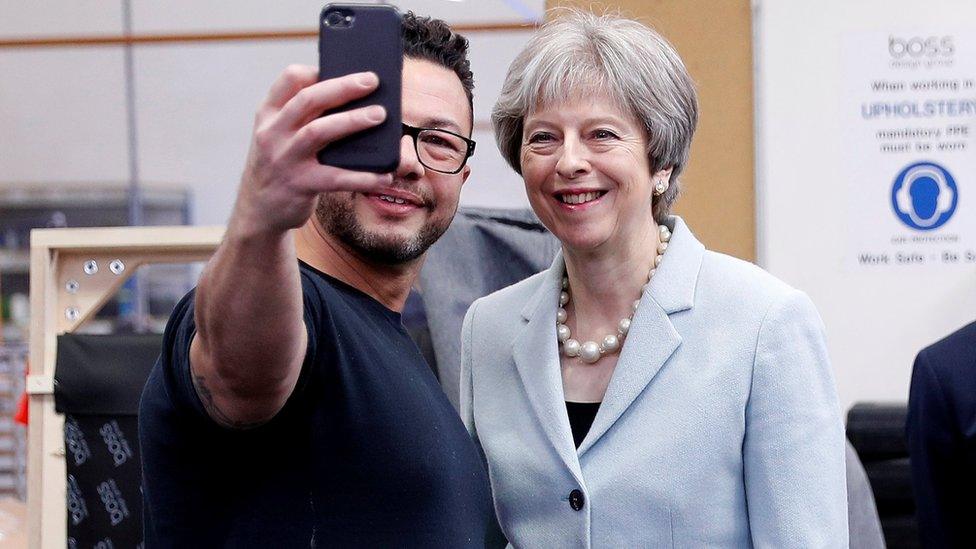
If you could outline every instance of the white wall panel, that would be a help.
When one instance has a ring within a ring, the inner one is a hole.
[[[867,152],[853,136],[859,130],[852,121],[851,78],[867,78],[851,71],[851,59],[865,52],[850,49],[850,37],[877,33],[881,48],[887,48],[888,33],[907,36],[956,34],[959,49],[976,31],[976,5],[969,1],[929,1],[922,10],[917,2],[884,0],[852,2],[833,0],[814,3],[794,1],[753,1],[756,9],[757,184],[758,250],[762,266],[811,295],[824,320],[843,408],[859,401],[907,401],[913,356],[922,348],[976,318],[976,264],[868,269],[851,266],[852,243],[860,240],[859,223],[883,224],[893,234],[910,234],[889,211],[891,180],[869,181],[859,174],[857,151]],[[961,199],[971,203],[976,186],[976,150],[960,157],[971,169],[957,174]],[[872,216],[854,206],[854,189],[870,184],[879,186],[876,198],[879,215]],[[890,168],[893,175],[907,159],[893,157]],[[860,162],[868,165],[874,157],[866,153]],[[961,64],[970,54],[959,50]],[[886,171],[870,164],[876,175]],[[963,234],[971,243],[976,235]],[[912,122],[892,122],[893,127]]]
[[[119,35],[122,31],[122,2],[118,0],[114,1],[92,0],[71,1],[57,0],[0,0],[0,37],[7,38],[43,36],[82,35]]]
[[[123,57],[121,48],[93,48],[10,50],[0,50],[0,120],[0,182],[37,181],[43,182],[128,181],[127,138],[125,119]]]
[[[521,179],[505,162],[498,150],[492,133],[488,128],[491,110],[500,92],[508,66],[522,48],[531,35],[531,31],[510,32],[470,33],[470,58],[475,77],[475,117],[479,124],[474,137],[478,144],[475,155],[471,160],[472,174],[462,193],[462,205],[500,207],[529,207]]]
[[[249,142],[255,110],[276,77],[290,63],[316,64],[315,44],[310,41],[209,44],[156,47],[140,46],[135,53],[137,110],[140,140],[139,157],[142,179],[146,182],[170,182],[188,185],[194,192],[195,224],[224,224],[232,207]]]
[[[517,208],[529,207],[521,177],[510,168],[498,152],[491,132],[486,130],[475,131],[474,138],[478,144],[475,156],[469,161],[473,172],[462,190],[461,205],[466,206]]]
[[[164,2],[149,0],[132,0],[133,33],[204,32],[316,28],[319,11],[325,2],[308,0],[280,0],[273,2],[262,0],[210,0],[203,2],[188,0],[175,0]]]
[[[469,58],[475,75],[475,116],[477,120],[488,122],[492,108],[500,92],[509,65],[532,35],[532,31],[516,31],[512,32],[476,32],[467,34],[470,44]]]

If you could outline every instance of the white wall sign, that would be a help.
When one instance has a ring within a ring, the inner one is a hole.
[[[920,350],[976,318],[976,12],[973,0],[928,0],[923,7],[915,0],[822,0],[818,2],[753,0],[756,61],[757,163],[757,250],[761,266],[810,295],[823,318],[841,404],[845,410],[856,402],[907,402],[913,360]]]
[[[976,132],[976,28],[965,31],[923,27],[883,31],[855,32],[846,37],[842,54],[844,71],[841,112],[847,129],[844,171],[849,186],[848,207],[851,238],[845,264],[850,268],[885,269],[957,266],[976,263],[976,155],[973,150]]]

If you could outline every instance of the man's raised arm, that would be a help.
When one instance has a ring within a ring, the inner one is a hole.
[[[315,154],[333,141],[381,123],[386,116],[383,107],[372,106],[320,117],[321,113],[372,93],[378,82],[374,73],[355,74],[317,83],[318,69],[308,66],[291,66],[278,78],[257,112],[251,145],[234,209],[223,241],[201,276],[195,295],[195,321],[197,331],[190,348],[191,373],[197,393],[212,419],[227,427],[246,428],[267,422],[281,409],[296,386],[307,345],[300,276],[291,230],[303,225],[313,213],[319,192],[362,191],[390,184],[391,175],[356,172],[320,165]]]

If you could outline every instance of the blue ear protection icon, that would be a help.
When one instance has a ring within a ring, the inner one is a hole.
[[[896,215],[905,225],[918,230],[932,230],[944,224],[953,214],[958,203],[958,189],[952,176],[944,167],[931,162],[919,162],[906,167],[895,180],[892,190],[892,204]],[[921,185],[928,190],[934,183],[936,196],[931,197],[931,192],[923,193],[912,193],[916,185]],[[934,209],[932,202],[934,198]]]

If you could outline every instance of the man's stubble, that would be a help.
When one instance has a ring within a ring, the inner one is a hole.
[[[358,219],[353,204],[353,193],[324,193],[319,196],[315,212],[316,218],[322,228],[365,259],[384,265],[400,265],[411,261],[421,256],[447,230],[455,212],[442,223],[430,219],[414,234],[408,237],[391,236],[367,229]],[[432,197],[426,197],[425,204],[429,211],[436,211],[437,205]]]

